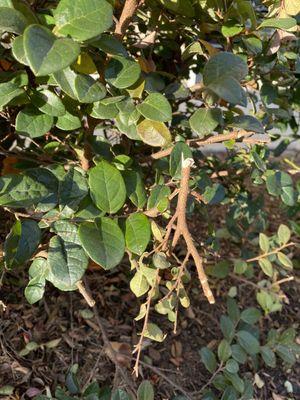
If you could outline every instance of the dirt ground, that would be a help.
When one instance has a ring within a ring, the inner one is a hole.
[[[75,292],[63,293],[48,284],[44,299],[37,305],[32,306],[27,303],[23,293],[27,278],[26,272],[21,270],[5,275],[0,298],[6,306],[5,310],[0,305],[0,386],[11,385],[16,389],[10,399],[29,399],[48,388],[52,391],[56,386],[64,383],[68,368],[76,362],[79,366],[78,376],[82,386],[96,379],[101,386],[117,384],[121,381],[115,375],[115,368],[105,354],[101,334],[95,317],[79,293]],[[240,306],[257,306],[253,287],[233,279],[216,281],[213,288],[217,298],[214,306],[209,305],[202,294],[197,281],[193,280],[190,288],[191,306],[188,310],[181,310],[177,334],[172,333],[172,326],[168,321],[160,319],[164,332],[168,333],[167,338],[163,343],[145,343],[142,359],[144,363],[155,366],[154,370],[143,364],[141,368],[142,377],[150,379],[156,390],[156,399],[172,399],[175,394],[181,394],[163,375],[186,391],[194,395],[195,400],[202,398],[198,393],[210,377],[200,360],[199,349],[209,343],[212,348],[221,335],[219,324],[220,316],[225,312],[227,292],[231,286],[238,286],[238,298]],[[136,340],[141,324],[132,320],[138,314],[139,304],[136,298],[128,290],[129,267],[125,264],[109,273],[96,270],[88,272],[87,277],[102,322],[106,329],[109,339],[117,349],[121,347],[129,356]],[[266,400],[300,399],[300,363],[291,370],[263,368],[257,372],[265,385],[260,389],[256,388],[255,400]],[[294,281],[287,283],[284,288],[289,304],[285,305],[281,313],[275,313],[265,318],[261,327],[263,337],[270,328],[286,328],[293,326],[299,330],[300,304],[300,285]],[[3,232],[7,232],[11,223],[10,216],[2,213],[0,217]],[[281,212],[273,209],[270,229],[276,229],[281,216]],[[19,355],[27,343],[34,341],[39,346],[26,355]],[[294,394],[288,396],[284,383],[288,380],[293,384]],[[121,360],[130,373],[132,365],[126,358]],[[198,224],[194,222],[193,230],[199,233]],[[221,215],[216,218],[221,227],[223,222]],[[224,249],[227,253],[231,251],[226,245]],[[200,228],[205,231],[205,225]]]

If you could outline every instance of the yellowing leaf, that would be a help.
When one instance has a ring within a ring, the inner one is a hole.
[[[95,64],[93,60],[89,54],[85,53],[81,53],[73,66],[74,70],[77,72],[85,74],[93,74],[97,72],[97,69]]]
[[[148,144],[155,147],[165,147],[171,142],[172,138],[169,130],[165,124],[161,122],[145,119],[137,127],[137,131],[143,141]]]

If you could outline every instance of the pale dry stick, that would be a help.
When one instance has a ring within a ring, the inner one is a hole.
[[[82,281],[78,281],[76,284],[78,290],[85,300],[89,306],[90,307],[96,306],[95,305],[95,301],[90,295],[85,288]]]
[[[270,252],[265,253],[253,258],[245,260],[247,261],[245,262],[250,262],[257,261],[263,258],[267,257],[271,255],[276,254],[285,248],[287,248],[295,245],[294,241],[289,243],[285,244],[274,250]]]
[[[280,280],[273,283],[272,283],[271,287],[279,286],[284,283],[294,280],[296,278],[293,276],[289,276],[291,277],[284,278]]]
[[[154,293],[156,288],[156,284],[158,284],[160,279],[159,276],[159,268],[156,272],[155,281],[152,287],[148,293],[146,304],[146,312],[143,325],[142,332],[141,332],[139,341],[135,347],[135,348],[132,354],[137,353],[137,354],[133,371],[134,372],[137,378],[139,375],[139,364],[142,348],[142,346],[145,334],[147,329],[149,317],[151,302]]]
[[[235,131],[224,134],[219,134],[208,138],[203,140],[195,139],[191,139],[186,142],[188,144],[195,147],[208,145],[223,142],[225,141],[234,139],[235,140],[244,137],[250,136],[255,132],[241,131]],[[154,159],[159,159],[167,156],[170,155],[174,147],[175,146],[171,146],[171,147],[153,154],[150,156]]]
[[[130,23],[139,6],[142,2],[141,0],[126,0],[120,17],[118,22],[116,24],[115,31],[114,33],[116,38],[120,40],[123,38]]]
[[[134,400],[136,397],[136,391],[133,383],[131,379],[128,375],[126,370],[121,366],[117,358],[116,353],[111,344],[107,335],[106,330],[101,320],[96,304],[91,308],[93,308],[93,312],[101,333],[104,345],[104,351],[108,358],[112,361],[116,368],[120,373],[127,387],[133,395]],[[83,278],[84,283],[87,293],[91,293],[86,277]]]
[[[198,275],[204,294],[207,298],[210,304],[214,304],[215,300],[212,292],[209,286],[207,278],[203,266],[203,262],[196,248],[191,235],[188,228],[186,218],[186,210],[187,200],[189,192],[189,187],[190,171],[194,161],[190,158],[183,160],[182,165],[182,175],[180,185],[180,191],[178,197],[178,201],[176,211],[174,215],[177,219],[177,225],[175,233],[173,239],[172,243],[172,247],[175,247],[180,237],[182,235],[186,243],[188,252],[192,255],[195,263]]]

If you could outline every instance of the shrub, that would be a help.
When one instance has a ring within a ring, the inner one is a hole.
[[[16,218],[4,244],[4,272],[11,273],[31,262],[25,296],[32,305],[43,297],[47,281],[62,291],[80,290],[92,305],[82,280],[91,260],[105,270],[116,269],[126,254],[131,264],[129,289],[142,301],[137,321],[142,321],[140,339],[136,347],[136,375],[144,337],[163,342],[165,334],[149,314],[151,306],[176,325],[179,305],[188,308],[190,301],[185,288],[195,270],[204,294],[210,303],[215,303],[215,294],[210,285],[214,278],[225,278],[230,274],[243,279],[259,278],[257,301],[266,314],[280,310],[284,296],[279,286],[291,277],[291,234],[299,233],[300,228],[293,216],[299,211],[299,185],[286,170],[299,173],[299,166],[289,159],[283,167],[276,159],[298,135],[299,83],[300,63],[296,45],[300,9],[297,0],[267,1],[153,0],[138,1],[90,0],[30,1],[0,0],[1,60],[0,91],[3,173],[0,179],[0,204]],[[268,215],[264,209],[264,200],[269,196],[280,201],[290,220],[277,226],[279,232],[268,238]],[[216,261],[226,240],[235,248],[234,255]],[[191,227],[191,222],[198,219],[208,227],[201,238]],[[226,150],[225,155],[204,152],[206,146],[220,143]],[[225,210],[226,218],[222,227],[214,221],[215,210]],[[272,150],[265,144],[276,140]],[[287,129],[291,132],[287,138],[281,136]]]

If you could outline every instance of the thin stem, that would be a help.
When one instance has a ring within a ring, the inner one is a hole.
[[[267,257],[271,255],[276,254],[285,248],[292,246],[296,245],[295,244],[294,242],[290,242],[290,243],[285,244],[274,250],[266,253],[262,254],[259,256],[249,259],[246,260],[246,262],[250,262],[257,261],[263,258]]]

